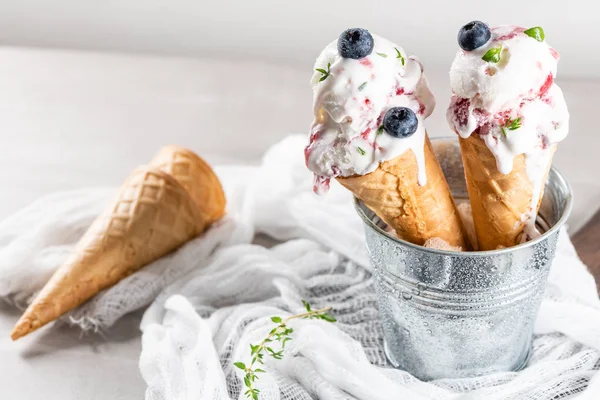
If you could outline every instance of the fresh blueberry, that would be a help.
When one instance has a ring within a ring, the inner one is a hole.
[[[472,21],[461,28],[458,34],[458,41],[459,45],[463,50],[470,51],[477,49],[487,43],[491,37],[491,32],[488,25],[480,21]]]
[[[383,126],[386,132],[392,136],[399,138],[408,138],[416,132],[418,125],[418,121],[416,115],[411,109],[404,107],[395,107],[388,110],[385,115],[383,121]]]
[[[345,58],[360,59],[369,55],[373,51],[374,45],[374,40],[371,34],[366,29],[356,28],[348,29],[341,34],[338,40],[338,50],[341,56]]]

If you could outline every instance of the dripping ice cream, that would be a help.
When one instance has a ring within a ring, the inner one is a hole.
[[[491,28],[481,22],[475,21],[464,26],[459,35],[459,43],[462,48],[457,53],[450,70],[450,82],[453,95],[447,113],[447,118],[451,127],[463,140],[478,135],[493,155],[499,172],[505,175],[511,174],[518,158],[523,156],[526,174],[532,186],[530,204],[515,224],[523,223],[524,234],[520,237],[521,241],[534,238],[539,235],[535,227],[535,219],[545,183],[545,179],[557,144],[567,136],[569,129],[569,115],[562,91],[555,82],[559,53],[546,43],[543,28],[537,27],[528,29],[516,26],[502,26]],[[472,202],[474,193],[469,192]],[[493,219],[488,224],[496,223]]]
[[[512,156],[519,154],[526,154],[537,148],[543,148],[562,140],[567,136],[569,116],[561,89],[553,82],[556,76],[559,54],[544,41],[538,41],[524,33],[524,28],[513,26],[503,26],[491,29],[491,39],[484,47],[471,51],[458,50],[450,71],[450,81],[453,94],[451,104],[448,111],[448,119],[451,125],[464,139],[474,133],[482,135],[497,158],[499,170],[505,173],[511,172]],[[482,57],[492,49],[500,49],[499,62],[485,61]],[[518,120],[519,129],[512,129],[510,122]]]
[[[306,164],[315,175],[315,191],[325,192],[331,178],[366,174],[375,170],[381,162],[392,159],[409,149],[413,151],[419,163],[419,183],[423,185],[426,181],[423,152],[425,133],[423,122],[434,110],[435,99],[428,86],[421,63],[414,57],[410,56],[397,44],[373,34],[373,48],[370,54],[360,59],[344,58],[338,50],[338,40],[331,42],[321,53],[315,62],[315,70],[311,82],[314,94],[314,120],[310,130],[310,142],[305,151]],[[389,109],[398,106],[410,108],[415,114],[419,122],[416,132],[408,138],[398,138],[384,133],[382,126],[384,116]]]
[[[327,45],[316,60],[311,84],[314,92],[314,117],[305,151],[306,165],[314,175],[314,191],[320,194],[326,192],[333,177],[366,205],[402,239],[421,245],[431,238],[444,239],[449,245],[464,249],[468,248],[454,201],[426,133],[424,121],[434,110],[435,98],[429,89],[422,64],[397,44],[358,27],[343,32],[338,39]]]

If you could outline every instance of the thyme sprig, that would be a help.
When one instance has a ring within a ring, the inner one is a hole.
[[[501,59],[501,57],[503,46],[501,45],[497,47],[491,48],[486,52],[482,58],[484,61],[492,63],[498,63]]]
[[[542,43],[545,39],[545,34],[543,28],[539,26],[528,29],[523,32],[530,37]]]
[[[521,126],[521,117],[519,117],[513,120],[509,119],[505,123],[502,127],[501,125],[501,130],[503,134],[504,137],[507,137],[507,133],[505,129],[507,129],[513,131],[519,129]]]
[[[329,77],[331,73],[330,69],[331,65],[331,63],[329,63],[327,64],[327,68],[326,70],[322,68],[316,68],[315,70],[323,75],[321,77],[319,80],[320,83]]]
[[[402,65],[404,66],[405,64],[405,59],[398,48],[394,47],[397,53],[397,57],[396,58],[401,60]]]
[[[256,366],[264,364],[264,358],[265,354],[277,360],[281,360],[286,343],[292,340],[290,335],[295,331],[286,324],[295,319],[319,319],[330,322],[336,322],[335,317],[328,312],[333,308],[329,307],[312,311],[310,304],[302,299],[306,312],[291,316],[284,319],[278,316],[271,317],[271,321],[277,324],[263,341],[258,344],[250,344],[251,354],[252,357],[249,365],[239,361],[234,363],[234,366],[244,371],[245,375],[243,379],[246,390],[244,393],[247,398],[253,400],[258,400],[260,390],[254,387],[254,383],[258,378],[257,374],[266,372],[262,369]],[[271,347],[274,342],[280,343],[280,349],[276,350]]]

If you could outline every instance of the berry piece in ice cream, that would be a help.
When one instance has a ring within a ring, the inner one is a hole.
[[[399,138],[408,138],[416,132],[418,125],[418,120],[414,112],[410,109],[406,107],[394,107],[387,111],[383,120],[383,126],[386,132],[392,136]]]
[[[374,40],[372,35],[366,29],[356,28],[348,29],[341,34],[338,40],[338,51],[343,58],[360,59],[365,57],[372,53],[374,46]]]
[[[466,51],[472,51],[486,44],[491,39],[491,32],[489,27],[485,23],[478,21],[472,21],[461,28],[458,35],[458,43],[461,48]]]

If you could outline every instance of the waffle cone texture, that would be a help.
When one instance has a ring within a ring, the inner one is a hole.
[[[452,246],[468,249],[466,238],[458,212],[446,180],[428,138],[426,138],[424,147],[425,165],[427,181],[422,187],[418,182],[418,164],[413,152],[409,149],[396,158],[381,163],[376,170],[366,175],[337,178],[340,183],[349,190],[390,227],[395,231],[399,238],[421,246],[430,238],[441,238]]]
[[[530,211],[534,187],[527,174],[524,154],[519,155],[514,158],[512,172],[503,175],[498,169],[495,157],[479,135],[474,134],[466,139],[460,138],[460,144],[466,179],[478,244],[480,250],[494,250],[499,248],[510,247],[520,243],[527,221],[522,221],[522,216]],[[535,213],[537,215],[543,194],[542,192],[537,203]],[[551,163],[549,163],[546,174],[547,176]],[[557,149],[554,145],[553,152]]]
[[[59,317],[153,261],[171,252],[202,233],[225,213],[225,197],[219,180],[207,163],[189,150],[173,146],[167,146],[161,150],[151,164],[133,171],[121,188],[114,202],[93,223],[76,246],[75,250],[68,259],[54,274],[16,324],[11,334],[13,341],[24,336]]]

